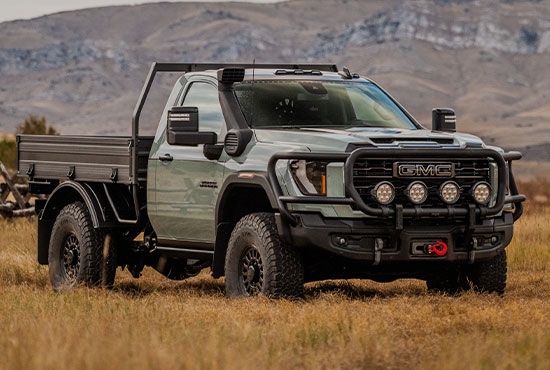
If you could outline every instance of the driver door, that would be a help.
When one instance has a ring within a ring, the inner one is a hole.
[[[156,173],[156,192],[158,220],[163,223],[159,230],[165,235],[157,235],[161,239],[170,239],[175,242],[181,241],[210,244],[215,242],[215,209],[219,191],[223,180],[224,164],[227,159],[227,155],[224,151],[218,160],[208,160],[203,153],[204,145],[190,146],[170,145],[164,140],[159,149],[159,161]],[[182,106],[197,107],[199,116],[199,132],[215,132],[218,136],[218,142],[222,143],[226,128],[216,86],[208,81],[199,80],[191,83],[185,94]]]

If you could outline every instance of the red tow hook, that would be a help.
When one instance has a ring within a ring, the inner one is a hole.
[[[437,241],[435,245],[429,245],[427,248],[427,252],[430,253],[434,253],[438,256],[442,256],[446,255],[448,248],[447,244],[441,241]]]

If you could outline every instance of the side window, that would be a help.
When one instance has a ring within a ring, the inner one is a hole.
[[[210,132],[215,132],[218,136],[218,140],[223,140],[221,134],[225,125],[223,115],[219,101],[218,91],[214,86],[207,83],[195,82],[190,87],[183,101],[183,106],[197,107],[199,111],[199,131]]]

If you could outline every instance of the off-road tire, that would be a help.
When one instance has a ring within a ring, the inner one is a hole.
[[[463,268],[459,266],[449,266],[444,269],[431,276],[426,280],[428,291],[434,293],[442,293],[452,295],[454,295],[466,290],[470,290],[470,285],[468,281],[467,276]]]
[[[504,250],[491,259],[483,261],[475,262],[472,266],[468,274],[468,278],[476,291],[481,292],[503,294],[506,286],[507,272],[507,262],[506,251]]]
[[[269,213],[255,213],[244,216],[237,224],[230,237],[225,262],[225,286],[227,296],[233,298],[260,294],[272,297],[299,297],[303,295],[304,275],[301,257],[297,251],[284,243],[279,236],[274,215]],[[246,258],[250,253],[256,261],[261,260],[261,267],[252,268],[256,273],[245,273],[247,262]],[[248,280],[248,290],[257,275],[262,281],[256,281],[252,292],[248,291],[245,280]]]
[[[117,265],[117,258],[116,247],[109,236],[94,228],[90,214],[86,206],[81,202],[75,202],[64,207],[57,217],[53,226],[49,246],[48,258],[50,281],[55,290],[71,288],[79,284],[94,286],[111,287],[114,282]],[[71,239],[70,260],[76,259],[77,263],[67,262],[67,244]],[[66,268],[66,264],[71,265]]]

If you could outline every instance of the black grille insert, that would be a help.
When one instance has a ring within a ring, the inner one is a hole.
[[[353,184],[365,203],[374,206],[378,205],[371,195],[375,186],[381,181],[390,181],[396,189],[396,196],[393,203],[409,206],[415,206],[405,194],[407,187],[414,181],[420,180],[427,185],[429,192],[428,199],[420,206],[423,208],[448,206],[441,199],[439,195],[439,188],[445,182],[451,180],[457,182],[461,189],[460,198],[455,205],[465,207],[474,202],[471,193],[471,189],[474,184],[480,181],[490,182],[490,165],[488,159],[439,159],[435,160],[425,159],[404,160],[400,159],[359,159],[354,163],[353,174]],[[394,175],[394,166],[395,162],[418,163],[430,163],[445,162],[454,164],[455,172],[455,177],[426,177],[402,178]]]

